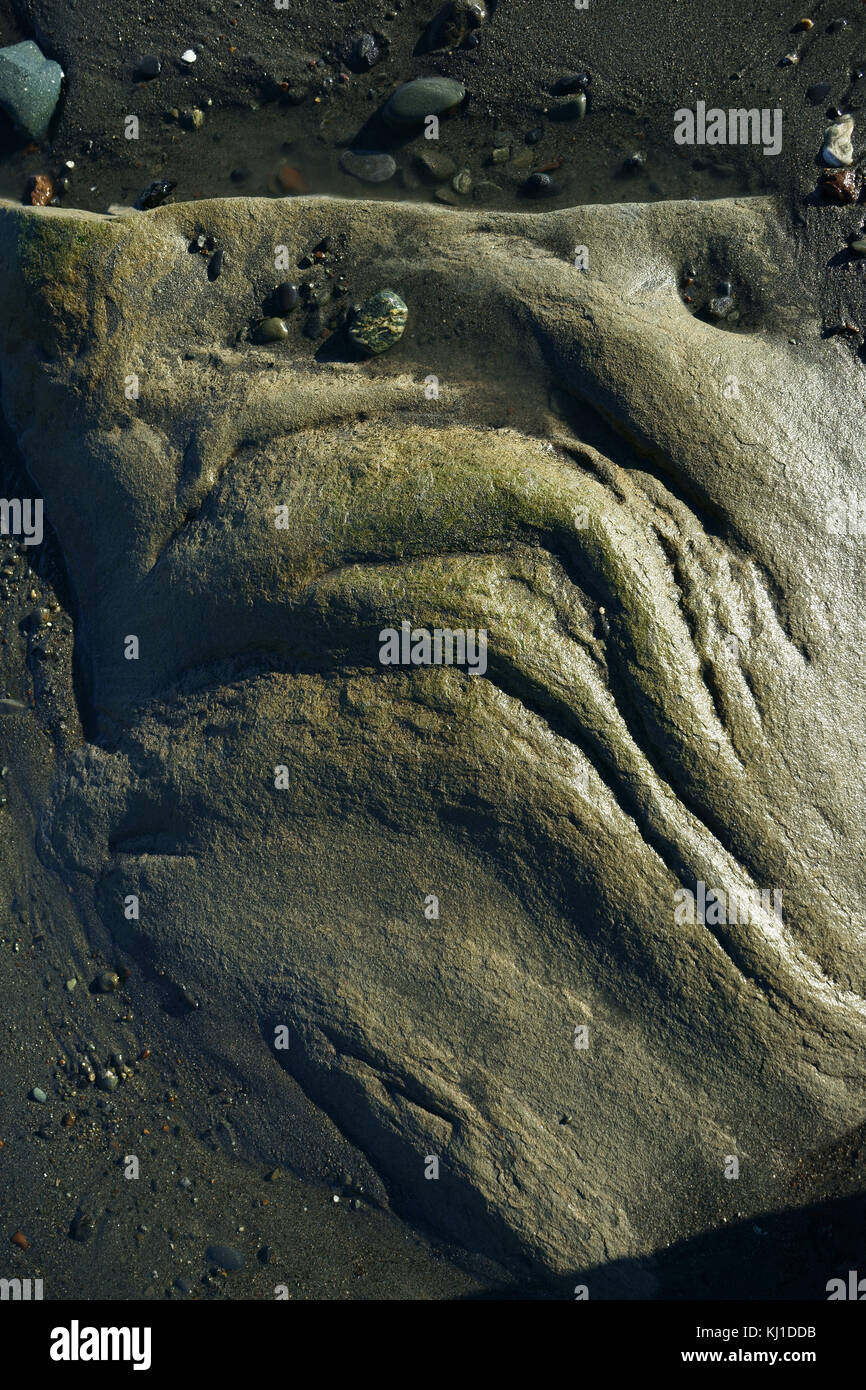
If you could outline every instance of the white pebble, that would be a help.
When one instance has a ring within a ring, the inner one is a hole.
[[[197,55],[195,51],[191,49],[187,49],[182,55],[181,61],[187,64],[191,64],[195,63],[197,59]]]

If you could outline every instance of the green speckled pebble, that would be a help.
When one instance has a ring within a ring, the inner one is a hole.
[[[386,289],[375,293],[363,303],[349,329],[349,336],[354,344],[371,354],[382,353],[399,341],[405,328],[408,314],[407,304],[393,291]]]
[[[288,328],[282,318],[276,317],[268,317],[261,321],[256,331],[256,343],[268,343],[281,341],[288,336]]]

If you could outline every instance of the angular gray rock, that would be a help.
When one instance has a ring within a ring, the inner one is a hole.
[[[301,198],[204,202],[109,218],[51,210],[0,208],[2,405],[60,540],[80,610],[77,640],[87,741],[74,754],[43,809],[38,843],[47,868],[75,890],[90,931],[167,970],[219,1021],[224,1053],[261,1080],[283,1065],[368,1159],[396,1207],[461,1243],[559,1275],[635,1258],[651,1254],[734,1213],[772,1207],[778,1175],[862,1117],[866,1075],[864,977],[864,538],[850,521],[864,489],[862,367],[790,302],[796,284],[769,204],[759,200],[583,208],[529,215]],[[275,284],[274,246],[306,254],[326,235],[339,238],[353,293],[392,285],[411,310],[398,355],[363,362],[305,337],[294,317],[279,355],[248,336]],[[407,618],[415,628],[486,629],[488,673],[380,665],[379,632]],[[677,292],[684,265],[717,258],[736,281],[742,333],[694,318]],[[186,248],[202,225],[230,255],[217,282]],[[725,894],[725,911],[688,912],[702,884]],[[137,893],[141,921],[125,923],[121,902]]]
[[[23,133],[38,142],[46,137],[60,95],[63,72],[59,64],[44,57],[37,44],[30,39],[16,44],[0,49],[0,106]]]

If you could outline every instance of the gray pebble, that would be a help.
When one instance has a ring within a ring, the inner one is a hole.
[[[40,142],[46,137],[61,91],[61,84],[64,74],[58,63],[46,59],[35,42],[27,40],[22,42],[0,49],[0,105],[21,131],[33,141]]]
[[[395,91],[382,112],[385,122],[393,127],[401,128],[421,125],[428,115],[443,115],[459,106],[465,98],[466,90],[462,84],[449,78],[436,76],[415,79],[404,84]]]
[[[38,1087],[33,1087],[29,1094],[29,1099],[37,1103],[42,1104],[46,1103],[47,1099],[47,1095],[44,1090]]]
[[[244,1265],[244,1258],[241,1252],[231,1246],[218,1244],[207,1247],[206,1256],[210,1263],[227,1272],[237,1271]]]
[[[344,150],[340,157],[340,166],[343,171],[364,182],[373,183],[382,183],[393,177],[397,168],[395,159],[390,154],[375,152]]]

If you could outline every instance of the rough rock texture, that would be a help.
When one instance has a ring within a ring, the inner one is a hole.
[[[37,833],[42,861],[73,893],[90,934],[184,980],[231,1038],[254,1036],[261,1075],[281,1063],[369,1160],[397,1208],[466,1245],[558,1275],[644,1256],[741,1208],[766,1203],[772,1175],[860,1120],[864,1101],[863,828],[863,538],[827,523],[836,502],[862,490],[862,368],[788,303],[794,279],[765,202],[595,207],[535,215],[458,214],[419,206],[235,199],[112,217],[0,208],[2,404],[61,543],[76,596],[83,743],[56,784]],[[358,363],[336,338],[312,343],[294,317],[284,344],[256,346],[249,336],[276,284],[275,247],[301,258],[326,235],[338,242],[353,295],[392,285],[411,308],[408,332],[386,357]],[[407,618],[415,625],[487,629],[488,674],[381,668],[378,632]],[[747,924],[677,921],[674,894],[701,881],[726,891],[781,890],[784,920],[758,909]],[[746,332],[694,319],[676,289],[686,263],[735,269]],[[230,255],[217,282],[187,247],[202,225]],[[633,1275],[637,1291],[652,1290],[651,1257]],[[140,895],[141,921],[124,921],[123,898]],[[726,1155],[741,1159],[740,1184],[724,1180]],[[285,1022],[291,1046],[273,1051],[274,1026]],[[439,1181],[423,1177],[428,1155],[440,1160]],[[139,637],[139,660],[123,658],[128,636]],[[427,894],[439,897],[439,919],[424,917]]]

